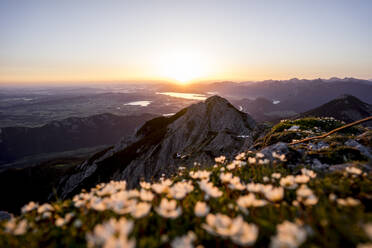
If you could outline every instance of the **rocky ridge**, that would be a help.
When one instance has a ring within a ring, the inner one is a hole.
[[[120,137],[132,135],[139,126],[156,116],[151,114],[146,114],[126,116],[122,116],[106,113],[85,117],[72,117],[57,121],[53,121],[40,127],[6,127],[0,129],[0,165],[12,162],[18,159],[28,156],[73,150],[81,148],[110,145],[119,141]]]
[[[314,117],[334,117],[335,119],[347,122],[351,122],[359,120],[368,117],[372,115],[372,105],[362,101],[359,99],[351,95],[343,95],[325,104],[296,116],[295,118],[300,118],[313,116]],[[367,126],[372,126],[372,121],[366,123]]]
[[[208,167],[214,163],[214,158],[223,154],[235,155],[239,152],[247,149],[253,144],[254,138],[257,133],[255,121],[248,115],[238,110],[226,100],[218,96],[213,96],[202,102],[193,105],[180,111],[171,117],[159,117],[145,123],[132,138],[123,140],[113,147],[96,155],[76,168],[73,174],[65,176],[61,181],[57,192],[64,198],[84,188],[92,187],[100,182],[106,182],[110,180],[126,180],[129,187],[137,186],[141,178],[148,180],[152,178],[158,178],[164,174],[171,175],[177,171],[179,166],[192,167],[196,162]]]

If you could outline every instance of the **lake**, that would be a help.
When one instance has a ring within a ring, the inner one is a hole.
[[[131,102],[123,104],[124,105],[136,106],[140,106],[145,107],[149,105],[152,101],[134,101],[132,102]]]
[[[206,95],[202,94],[187,93],[171,92],[157,92],[156,94],[166,95],[168,96],[180,98],[192,100],[200,100],[202,101],[206,99],[207,97]]]

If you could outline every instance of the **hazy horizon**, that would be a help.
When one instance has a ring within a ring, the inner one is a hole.
[[[16,87],[44,87],[48,86],[53,87],[69,87],[73,86],[80,87],[113,86],[126,85],[143,85],[147,84],[156,85],[171,85],[180,86],[186,89],[191,87],[191,89],[193,85],[205,84],[222,83],[229,82],[238,84],[251,83],[258,83],[268,81],[277,81],[279,82],[292,80],[294,79],[311,81],[320,79],[325,81],[337,78],[341,80],[351,78],[357,80],[361,80],[370,81],[372,84],[372,79],[357,78],[351,77],[340,78],[336,77],[331,77],[327,78],[296,78],[276,79],[272,78],[263,80],[244,80],[240,81],[228,80],[212,80],[194,81],[182,83],[176,81],[154,80],[123,80],[103,81],[65,81],[25,82],[0,82],[0,87],[5,87],[9,88]]]
[[[33,84],[78,83],[132,81],[198,82],[203,81],[244,81],[281,80],[293,78],[307,78],[354,77],[368,80],[372,78],[372,17],[372,1],[350,1],[231,1],[227,4],[222,1],[64,1],[53,2],[37,0],[27,1],[5,1],[0,2],[0,84]]]

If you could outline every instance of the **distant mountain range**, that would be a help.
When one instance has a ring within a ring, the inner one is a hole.
[[[283,105],[282,109],[289,109],[298,113],[300,113],[319,106],[328,102],[333,99],[345,94],[352,95],[370,104],[372,103],[372,82],[366,80],[362,80],[351,78],[346,78],[342,80],[333,78],[326,80],[321,79],[311,80],[303,80],[295,79],[280,81],[276,81],[272,80],[254,83],[245,83],[237,84],[234,86],[224,87],[224,84],[214,84],[213,88],[218,92],[221,90],[226,95],[238,96],[250,99],[255,99],[258,97],[262,97],[272,101],[280,101],[280,105]]]
[[[148,120],[156,116],[151,114],[146,114],[127,116],[119,116],[106,113],[83,118],[73,117],[58,121],[53,121],[43,126],[34,128],[26,127],[6,127],[0,129],[0,165],[11,162],[23,157],[39,154],[73,150],[85,147],[91,147],[105,145],[111,145],[119,141],[121,137],[125,137],[133,134],[135,130]]]
[[[301,118],[309,116],[322,117],[331,117],[348,122],[355,121],[366,117],[372,115],[372,105],[366,103],[351,95],[343,95],[327,103],[310,110],[298,114],[293,109],[295,108],[290,104],[282,103],[278,101],[276,103],[265,98],[260,97],[254,100],[246,99],[231,101],[235,106],[243,111],[248,113],[256,120],[260,122],[267,121],[276,122],[286,118]]]
[[[346,94],[352,95],[372,105],[372,81],[346,77],[342,79],[334,77],[327,79],[316,79],[312,80],[295,78],[287,80],[268,80],[256,82],[241,82],[239,83],[227,81],[214,83],[194,84],[189,86],[165,85],[160,89],[165,91],[188,92],[196,93],[205,92],[213,92],[230,100],[234,100],[246,98],[252,100],[262,97],[272,101],[277,101],[286,106],[292,106],[294,111],[300,113],[319,106],[341,95]]]
[[[354,96],[366,103],[372,104],[372,81],[365,80],[348,77],[342,79],[335,77],[327,79],[317,79],[311,80],[294,78],[287,80],[268,80],[257,82],[242,82],[238,83],[228,81],[205,84],[194,84],[187,87],[174,85],[165,85],[160,89],[165,91],[188,92],[194,93],[217,94],[227,99],[235,106],[250,114],[256,121],[275,121],[296,115],[317,107],[345,94]]]

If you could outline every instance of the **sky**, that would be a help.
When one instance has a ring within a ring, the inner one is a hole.
[[[179,82],[225,80],[240,81],[254,81],[270,79],[349,77],[372,79],[372,1],[368,0],[317,0],[307,1],[299,0],[217,1],[189,0],[185,1],[137,0],[133,1],[105,0],[47,0],[43,1],[29,0],[0,0],[0,83],[33,83],[129,81],[139,81],[162,80]]]

